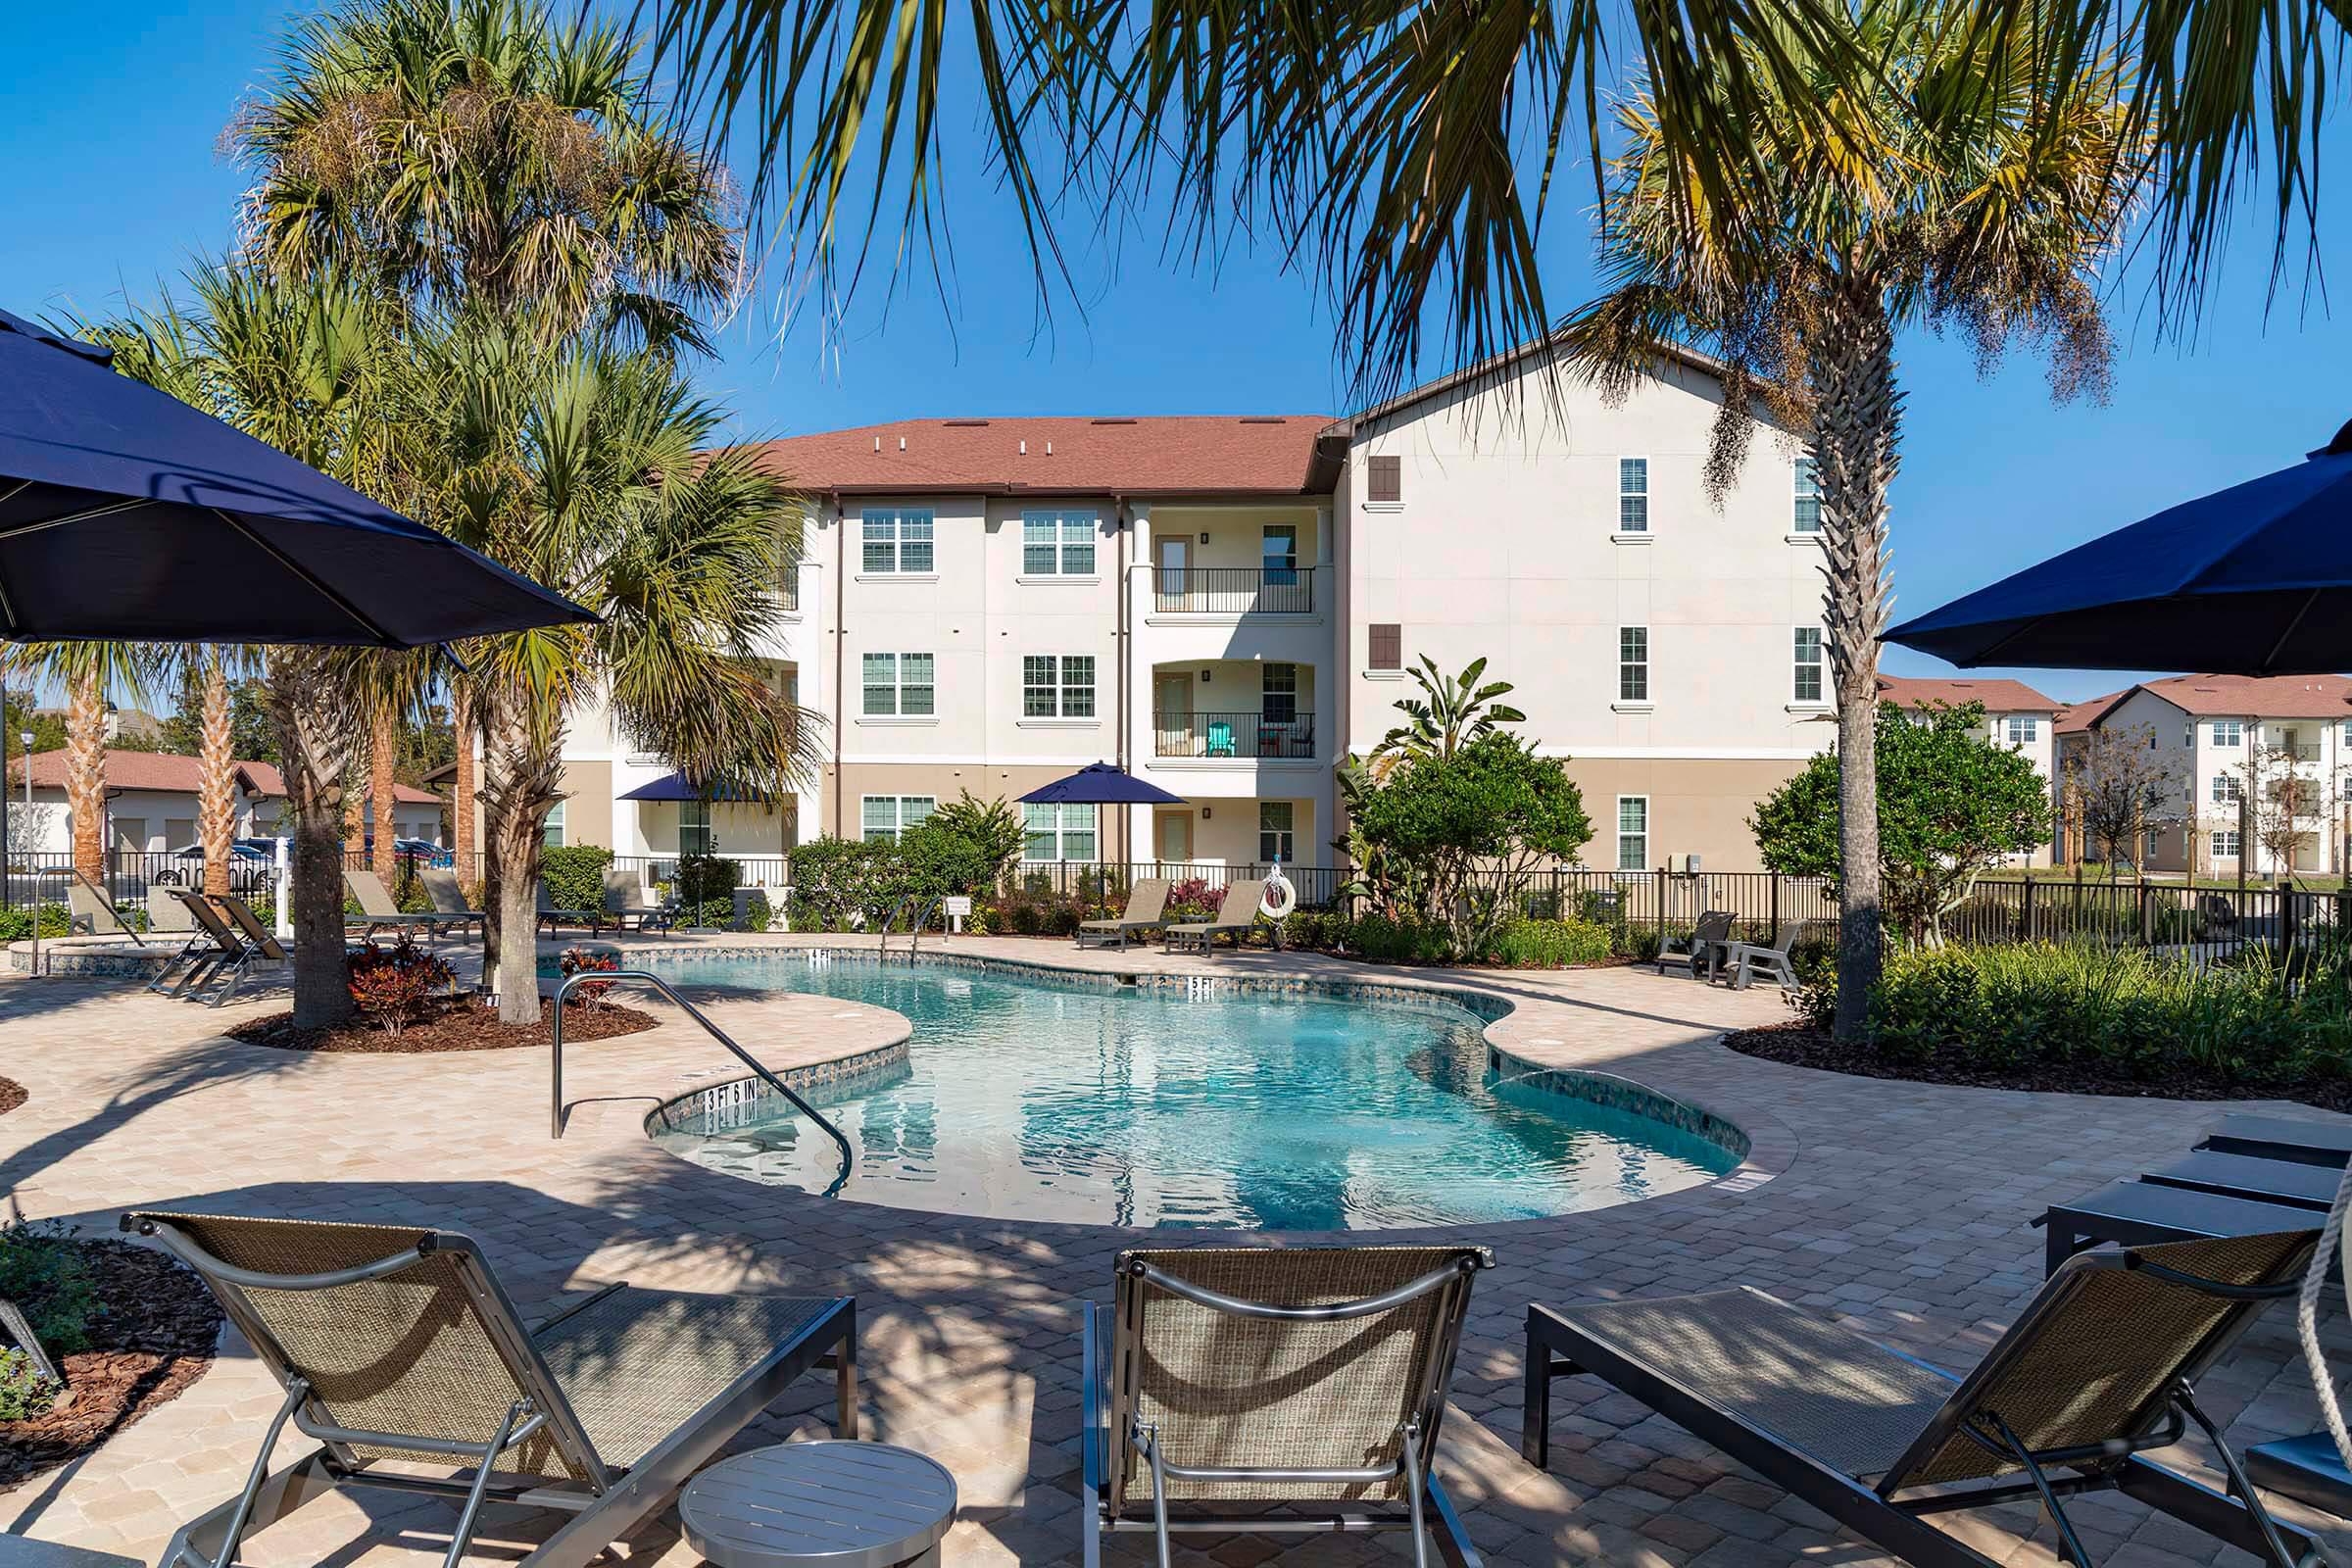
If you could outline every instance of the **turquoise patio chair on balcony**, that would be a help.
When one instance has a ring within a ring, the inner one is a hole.
[[[1234,758],[1237,754],[1233,727],[1227,720],[1216,720],[1208,724],[1205,755],[1211,758]]]

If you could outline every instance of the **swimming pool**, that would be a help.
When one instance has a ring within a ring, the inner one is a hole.
[[[995,1217],[1132,1225],[1335,1231],[1486,1222],[1544,1216],[1650,1197],[1710,1181],[1739,1164],[1737,1130],[1617,1080],[1603,1080],[1643,1109],[1677,1114],[1686,1126],[1567,1090],[1563,1074],[1528,1073],[1489,1052],[1476,1013],[1426,992],[1378,997],[1252,990],[1228,982],[1121,985],[1072,975],[808,954],[683,959],[662,966],[677,982],[795,990],[877,1004],[906,1015],[914,1028],[905,1055],[872,1073],[802,1089],[849,1137],[858,1154],[841,1197],[897,1206]],[[823,1192],[839,1173],[839,1152],[823,1133],[756,1082],[688,1095],[654,1113],[648,1133],[684,1158],[751,1180]]]

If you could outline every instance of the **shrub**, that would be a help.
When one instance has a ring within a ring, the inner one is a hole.
[[[614,852],[605,847],[581,845],[543,850],[541,874],[552,907],[570,910],[601,910],[604,906],[604,872],[613,863]]]
[[[1592,922],[1549,919],[1527,919],[1511,922],[1498,933],[1491,955],[1495,960],[1509,967],[1555,967],[1601,962],[1610,956],[1613,950],[1612,929]]]
[[[54,1358],[88,1348],[90,1321],[103,1311],[70,1226],[60,1221],[18,1221],[0,1224],[0,1298],[11,1300],[23,1311],[36,1338]]]
[[[1405,916],[1371,914],[1351,922],[1350,937],[1358,956],[1377,962],[1435,964],[1449,962],[1454,957],[1451,933],[1446,927]]]
[[[362,1012],[373,1018],[391,1035],[398,1036],[421,1014],[434,992],[453,988],[454,973],[444,959],[418,949],[406,937],[388,950],[371,941],[350,954],[350,994]]]
[[[0,909],[0,942],[28,941],[33,934],[33,911],[23,908]],[[40,935],[44,938],[67,936],[70,925],[68,908],[62,905],[42,905],[40,908]]]
[[[1203,877],[1194,877],[1172,883],[1164,909],[1165,917],[1172,923],[1202,921],[1213,918],[1221,906],[1222,892]]]
[[[609,950],[574,947],[562,953],[558,961],[561,975],[567,978],[579,973],[615,971],[621,966],[618,955]],[[600,1008],[612,988],[612,983],[590,981],[576,986],[567,994],[587,1008]]]
[[[0,1352],[0,1423],[21,1421],[47,1414],[55,1405],[63,1386],[36,1370],[30,1357],[21,1348],[11,1348]]]

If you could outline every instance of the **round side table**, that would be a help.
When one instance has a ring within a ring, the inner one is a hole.
[[[953,1476],[937,1462],[912,1450],[876,1443],[825,1440],[774,1446],[738,1455],[703,1471],[686,1486],[677,1504],[687,1543],[717,1568],[928,1568],[940,1562],[939,1545],[954,1519],[958,1495]]]

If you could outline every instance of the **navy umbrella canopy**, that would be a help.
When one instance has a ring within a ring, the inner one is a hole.
[[[2352,668],[2352,422],[2303,463],[2169,509],[2004,579],[1891,629],[1886,638],[1965,667],[1991,665],[2131,669],[2160,667],[2260,675],[2325,673]]]
[[[759,798],[722,781],[708,789],[696,785],[682,772],[672,772],[624,793],[617,799],[635,802],[684,802],[688,801],[750,802]]]
[[[113,371],[110,352],[0,311],[0,637],[23,641],[93,639],[419,647],[465,637],[596,618],[593,613],[156,388]]]
[[[1088,765],[1072,775],[1050,782],[1018,798],[1023,804],[1183,805],[1184,799],[1137,778],[1112,764],[1100,762]]]

